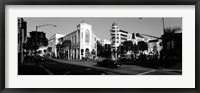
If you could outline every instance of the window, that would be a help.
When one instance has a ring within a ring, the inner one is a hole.
[[[121,40],[127,40],[127,38],[123,38],[122,36]]]
[[[116,34],[111,34],[111,36],[115,35]]]
[[[72,45],[74,43],[73,36],[71,37],[72,39]]]
[[[126,37],[127,37],[127,35],[121,34],[121,36]]]
[[[85,31],[85,41],[86,43],[90,43],[90,33],[88,29]]]
[[[111,33],[115,33],[115,30],[111,30]]]
[[[114,48],[116,47],[111,47]]]
[[[75,42],[76,45],[76,35],[74,36]]]
[[[120,30],[120,32],[128,34],[128,32],[126,31]]]
[[[83,32],[81,32],[81,37],[83,40]]]
[[[112,39],[115,39],[115,37],[112,37]]]

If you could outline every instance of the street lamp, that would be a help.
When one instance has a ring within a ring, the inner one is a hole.
[[[35,43],[35,47],[36,47],[37,43],[37,31],[39,27],[50,26],[57,27],[57,25],[51,24],[46,24],[42,25],[36,26],[36,34]],[[35,55],[37,50],[36,48],[35,48]]]
[[[46,26],[50,26],[57,27],[57,25],[51,24],[43,24],[45,25],[36,26],[36,31],[37,33],[37,29],[40,27]]]
[[[164,22],[164,18],[162,18],[163,28],[163,35],[165,33]]]
[[[163,35],[165,32],[165,27],[164,20],[165,22],[164,18],[160,18],[162,19],[162,24],[163,28],[162,26],[163,30]],[[137,18],[140,19],[144,19],[142,18]]]

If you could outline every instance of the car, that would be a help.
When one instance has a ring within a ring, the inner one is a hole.
[[[119,68],[121,65],[122,64],[117,61],[109,59],[104,59],[106,60],[103,60],[99,62],[97,62],[97,66],[105,67],[114,68]]]
[[[39,60],[39,61],[43,62],[47,59],[45,57],[41,57],[40,55]]]
[[[40,62],[43,62],[47,59],[45,57],[38,55],[37,56],[36,54],[35,59]]]

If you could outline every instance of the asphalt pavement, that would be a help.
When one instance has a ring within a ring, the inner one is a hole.
[[[54,59],[50,58],[52,59],[47,59],[47,60],[43,62],[39,62],[39,64],[37,65],[33,63],[28,63],[20,65],[19,64],[18,70],[18,74],[21,75],[182,75],[182,71],[180,70],[164,69],[160,69],[150,68],[133,65],[123,65],[119,68],[109,68],[96,66],[96,63],[98,62],[92,61],[88,61],[72,60],[58,59]]]

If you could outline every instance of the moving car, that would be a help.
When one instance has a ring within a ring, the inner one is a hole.
[[[105,67],[114,68],[119,68],[121,65],[122,64],[117,61],[109,59],[106,59],[97,63],[97,66]]]
[[[41,56],[37,54],[35,57],[36,60],[40,62],[43,62],[47,59],[43,56]]]

